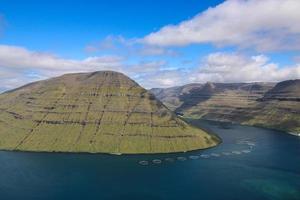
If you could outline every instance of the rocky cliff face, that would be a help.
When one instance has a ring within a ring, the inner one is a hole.
[[[164,96],[158,96],[158,98],[167,103],[166,105],[170,104],[169,96],[176,96],[176,100],[178,103],[172,107],[177,113],[184,114],[185,117],[201,118],[211,120],[223,121],[274,128],[295,133],[300,133],[300,104],[299,100],[300,94],[300,87],[299,80],[292,80],[278,83],[279,84],[269,83],[236,83],[232,84],[224,83],[208,83],[189,90],[189,92],[175,95],[176,94],[168,94]],[[151,91],[156,94],[154,90]]]
[[[155,153],[187,151],[215,146],[219,142],[217,138],[187,124],[170,111],[150,93],[132,80],[120,73],[108,71],[101,72],[69,74],[43,81],[32,83],[0,95],[0,149],[36,151],[79,152],[132,153]]]

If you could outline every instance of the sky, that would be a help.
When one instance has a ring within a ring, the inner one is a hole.
[[[47,1],[31,0],[24,1],[14,0],[2,0],[0,6],[0,91],[8,90],[30,82],[61,75],[66,73],[111,70],[123,72],[146,88],[161,87],[171,87],[196,82],[203,83],[208,81],[215,82],[275,82],[284,80],[300,78],[300,0],[212,0],[208,1],[192,0],[129,0],[125,1],[117,0],[80,0],[76,1],[56,0]]]

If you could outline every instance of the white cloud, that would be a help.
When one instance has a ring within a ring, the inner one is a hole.
[[[268,61],[270,60],[265,55],[260,55],[249,57],[243,55],[231,53],[214,53],[209,55],[204,59],[202,63],[196,70],[191,73],[190,80],[192,82],[204,82],[208,81],[221,82],[257,82],[261,81],[264,82],[268,82],[281,81],[289,79],[300,79],[300,64],[295,64],[294,66],[286,67],[280,67],[276,64]]]
[[[135,57],[142,56],[175,56],[180,55],[175,51],[169,48],[159,46],[143,44],[140,40],[140,39],[133,38],[129,39],[124,37],[120,35],[116,36],[112,35],[109,35],[102,40],[98,42],[95,42],[90,44],[85,47],[86,52],[91,53],[108,51],[129,56],[137,56]]]
[[[274,82],[292,79],[300,79],[300,64],[296,64],[291,66],[280,67],[278,64],[270,62],[269,58],[264,55],[258,55],[250,57],[235,53],[224,53],[220,52],[210,54],[204,58],[199,66],[193,69],[169,69],[165,67],[159,67],[160,70],[150,71],[134,78],[144,85],[143,86],[148,88],[157,87],[169,87],[182,85],[190,83],[204,83],[209,81],[212,82],[225,82],[229,83],[240,82]]]
[[[177,85],[181,85],[193,82],[204,82],[208,81],[219,82],[242,82],[265,81],[279,81],[300,78],[300,63],[293,66],[279,67],[277,63],[272,63],[265,55],[258,55],[250,57],[235,53],[213,53],[204,58],[199,66],[193,69],[173,68],[168,63],[163,60],[134,62],[130,63],[117,56],[108,56],[90,57],[80,60],[68,59],[60,58],[54,55],[31,51],[21,47],[0,45],[0,81],[1,85],[0,90],[5,90],[14,88],[30,82],[51,77],[73,72],[84,72],[102,70],[113,70],[122,72],[128,75],[138,82],[143,86],[147,88],[158,87],[169,87]]]
[[[210,8],[191,19],[183,22],[177,25],[167,25],[157,32],[152,33],[146,36],[143,40],[147,45],[174,46],[181,46],[196,43],[212,43],[218,46],[237,46],[241,48],[248,48],[253,47],[261,51],[284,50],[300,50],[300,0],[228,0],[213,8]]]
[[[119,67],[120,63],[122,59],[121,57],[113,56],[89,57],[83,60],[78,60],[66,59],[60,58],[50,54],[43,53],[31,51],[21,47],[14,46],[0,45],[0,63],[1,67],[18,68],[24,68],[24,66],[34,68],[36,67],[40,69],[47,70],[72,71],[77,71],[84,70],[86,71],[105,68],[110,68]]]
[[[159,87],[167,87],[174,86],[178,80],[184,78],[179,75],[179,69],[172,69],[166,61],[160,60],[156,60],[158,61],[143,61],[136,64],[127,65],[125,70],[125,67],[124,69],[125,73],[146,88]]]
[[[133,78],[146,87],[151,87],[152,82],[154,84],[156,79],[158,82],[158,77],[154,80],[147,79],[152,75],[163,73],[169,68],[167,63],[163,60],[151,61],[141,61],[136,63],[126,64],[124,58],[117,56],[107,56],[89,57],[81,60],[67,59],[61,58],[54,55],[39,52],[31,51],[25,48],[16,46],[0,45],[0,82],[1,84],[0,91],[14,88],[30,82],[60,75],[67,73],[96,71],[101,70],[111,70],[123,72]],[[161,78],[161,81],[167,83],[168,81]],[[170,86],[167,84],[162,84],[165,86]]]
[[[130,48],[135,44],[136,44],[136,39],[127,39],[120,35],[114,36],[116,35],[109,35],[102,40],[98,42],[94,42],[90,44],[85,47],[85,50],[90,53],[104,51],[110,50],[111,51],[117,50],[121,48],[121,47]]]
[[[165,48],[158,46],[143,45],[140,49],[137,49],[137,54],[144,56],[160,56],[162,55],[167,56],[171,56],[173,57],[179,55],[178,52],[175,51],[167,48]]]
[[[158,61],[146,61],[148,62],[143,61],[136,64],[127,65],[126,69],[127,73],[129,73],[135,76],[141,76],[141,74],[156,72],[162,70],[167,67],[167,62],[166,62],[162,60]]]
[[[1,89],[7,89],[19,86],[30,81],[37,80],[37,79],[46,78],[72,72],[81,72],[103,70],[113,70],[122,71],[122,64],[123,58],[116,56],[111,56],[89,57],[83,60],[65,59],[49,54],[31,51],[27,49],[20,47],[14,46],[0,45],[0,69]]]
[[[142,86],[143,86],[147,88],[157,88],[170,87],[185,84],[188,79],[186,75],[189,75],[187,74],[181,70],[176,70],[162,69],[162,70],[144,74],[141,76],[136,78],[136,80],[142,84]]]

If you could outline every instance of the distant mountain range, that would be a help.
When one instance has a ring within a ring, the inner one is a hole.
[[[10,150],[60,152],[70,152],[113,153],[117,154],[128,153],[154,153],[181,152],[211,147],[216,145],[220,142],[218,138],[190,125],[175,115],[150,93],[125,75],[117,72],[107,71],[100,72],[69,74],[46,80],[32,83],[4,93],[0,95],[0,149]]]
[[[265,83],[261,82],[253,83],[213,83],[209,82],[205,84],[190,84],[178,87],[166,88],[156,88],[149,90],[168,107],[179,115],[183,115],[184,117],[199,118],[210,120],[221,121],[272,128],[285,131],[294,134],[300,134],[300,80],[290,80],[277,83]]]

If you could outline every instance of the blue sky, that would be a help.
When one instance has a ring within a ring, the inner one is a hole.
[[[109,35],[121,35],[126,38],[142,37],[153,31],[157,30],[167,24],[175,24],[192,17],[209,6],[213,6],[221,2],[220,0],[204,1],[193,0],[189,1],[174,1],[168,0],[164,1],[134,0],[125,1],[115,0],[108,0],[68,1],[64,0],[56,1],[41,1],[37,0],[21,1],[1,1],[0,12],[5,18],[6,22],[5,32],[1,39],[2,43],[13,45],[17,45],[24,46],[30,49],[53,52],[62,56],[74,58],[82,58],[87,55],[83,48],[89,43],[102,40]]]
[[[133,0],[129,1],[111,0],[68,1],[64,0],[40,1],[36,0],[20,1],[9,0],[0,3],[0,67],[3,90],[19,86],[25,83],[70,72],[85,71],[92,71],[106,69],[121,71],[133,78],[145,87],[166,87],[194,82],[204,82],[208,81],[227,82],[278,81],[286,79],[300,78],[300,46],[300,29],[296,22],[300,20],[300,16],[297,12],[300,8],[299,0],[288,0],[284,2],[277,0],[236,0],[222,1],[218,0],[204,1],[195,0],[159,1]]]

